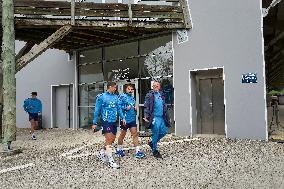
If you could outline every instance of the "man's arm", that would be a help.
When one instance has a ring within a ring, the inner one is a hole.
[[[120,95],[118,98],[118,104],[120,107],[122,111],[126,111],[127,110],[127,106],[126,99],[124,95]]]
[[[96,125],[97,125],[98,118],[101,112],[102,105],[103,103],[102,94],[101,94],[97,96],[96,99],[95,109],[94,113],[93,124]]]
[[[147,93],[145,97],[144,106],[144,118],[149,119],[150,115],[150,101],[151,97],[150,93]]]
[[[26,99],[25,98],[23,107],[26,112],[28,112],[28,99]]]

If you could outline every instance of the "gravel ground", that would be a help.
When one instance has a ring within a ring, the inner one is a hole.
[[[144,145],[143,149],[147,156],[143,160],[134,159],[132,150],[124,157],[118,160],[121,168],[116,171],[99,162],[95,155],[96,151],[102,146],[103,140],[99,133],[94,134],[86,130],[76,130],[78,131],[56,129],[40,131],[37,134],[38,140],[34,141],[30,140],[29,130],[25,129],[21,129],[18,133],[17,141],[14,143],[14,147],[21,148],[23,153],[11,156],[0,156],[0,188],[6,189],[13,188],[79,188],[173,188],[284,188],[284,148],[283,144],[271,142],[243,140],[232,140],[221,138],[199,138],[189,139],[170,136],[167,136],[159,147],[164,159],[158,160],[152,157],[148,146]],[[6,171],[10,168],[28,164],[31,166],[22,169]],[[130,137],[127,135],[126,146],[131,142]],[[79,150],[69,154],[67,153],[75,149]],[[141,143],[146,144],[146,139],[143,139]],[[173,141],[169,145],[166,141]]]

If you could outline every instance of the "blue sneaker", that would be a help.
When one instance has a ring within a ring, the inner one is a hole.
[[[118,157],[124,157],[125,155],[124,151],[122,150],[116,150],[115,156],[116,155]]]
[[[140,159],[145,157],[145,155],[142,151],[138,151],[135,155],[135,157]]]

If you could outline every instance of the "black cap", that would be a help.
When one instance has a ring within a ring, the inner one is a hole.
[[[33,95],[37,96],[37,92],[32,92],[31,95]]]

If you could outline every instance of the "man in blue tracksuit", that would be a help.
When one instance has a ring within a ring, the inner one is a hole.
[[[151,128],[152,132],[152,141],[148,143],[152,150],[153,154],[154,157],[159,158],[163,158],[157,149],[157,144],[161,138],[163,138],[167,133],[167,127],[170,127],[169,118],[168,120],[167,111],[167,106],[165,102],[165,97],[161,91],[160,90],[160,83],[158,82],[154,82],[153,85],[153,90],[149,91],[146,96],[145,98],[144,109],[144,119],[146,123],[146,127]]]
[[[133,143],[136,149],[136,152],[135,157],[137,158],[141,158],[145,157],[145,155],[141,150],[139,145],[139,141],[137,132],[136,113],[138,108],[136,104],[135,100],[133,96],[134,88],[131,84],[127,84],[125,89],[126,91],[125,93],[120,95],[119,98],[119,103],[124,115],[125,115],[126,125],[122,125],[122,123],[120,127],[121,129],[120,135],[118,139],[118,145],[117,149],[116,154],[118,157],[122,157],[125,155],[123,150],[122,149],[123,140],[124,140],[127,130],[128,129],[129,129],[133,138]]]
[[[25,99],[23,107],[25,111],[29,114],[29,120],[31,124],[31,129],[32,139],[35,140],[36,140],[36,137],[34,133],[35,130],[38,126],[38,114],[42,112],[42,105],[41,101],[37,98],[37,92],[31,92],[32,98]]]
[[[113,168],[119,168],[119,166],[114,160],[112,156],[112,145],[115,140],[117,131],[117,127],[116,122],[118,118],[118,113],[121,118],[124,125],[125,125],[125,118],[119,105],[119,102],[118,97],[115,93],[117,88],[117,86],[115,82],[111,82],[107,83],[107,91],[104,93],[98,95],[96,99],[95,109],[92,128],[96,130],[98,119],[98,117],[101,116],[102,122],[102,133],[104,134],[105,138],[105,149],[100,150],[98,157],[101,161],[106,162],[108,159],[109,165]]]

